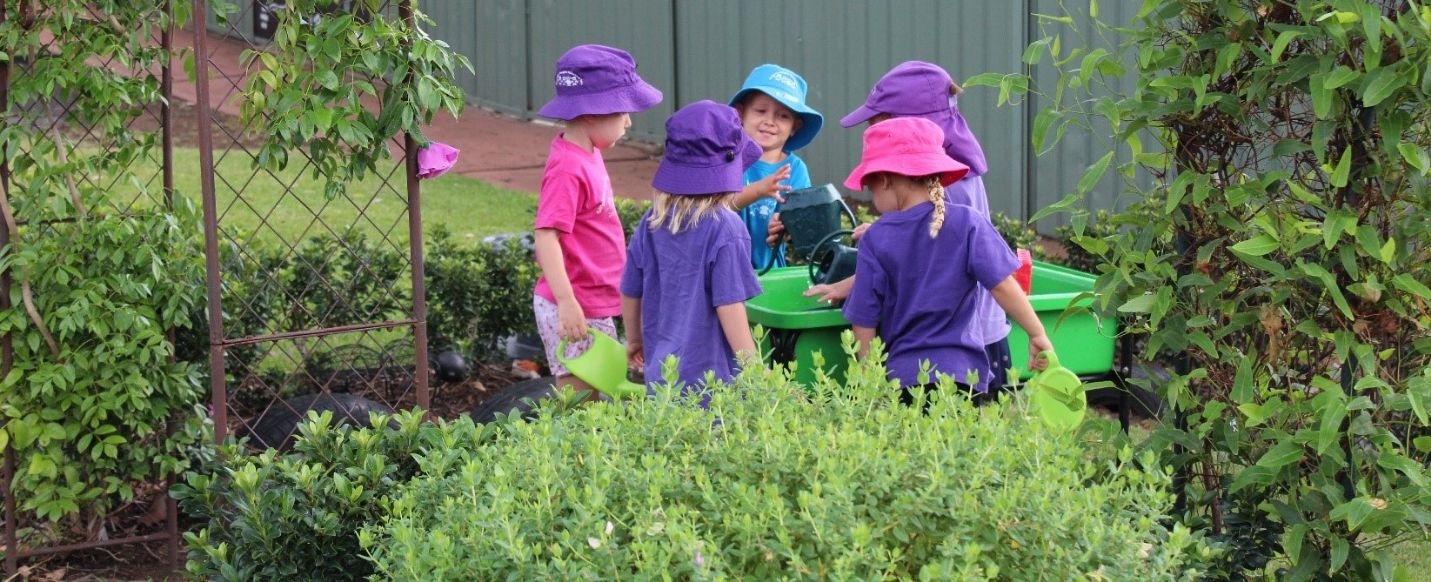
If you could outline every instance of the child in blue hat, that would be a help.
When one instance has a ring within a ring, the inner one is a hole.
[[[771,217],[776,211],[781,191],[811,187],[809,172],[804,161],[793,152],[810,143],[822,127],[823,116],[806,104],[807,84],[801,76],[791,70],[775,64],[763,64],[753,69],[740,89],[728,103],[739,111],[744,132],[762,149],[760,159],[744,171],[744,187],[732,201],[753,240],[751,260],[754,269],[764,269],[773,259],[775,268],[785,266],[784,245],[771,246],[765,243]]]
[[[651,207],[636,226],[629,243],[621,286],[623,319],[631,360],[643,363],[647,382],[660,381],[663,361],[672,354],[679,358],[678,375],[686,394],[701,394],[700,406],[708,407],[709,395],[703,384],[708,371],[721,381],[729,381],[742,363],[760,360],[748,324],[744,302],[761,291],[749,263],[751,240],[739,217],[729,207],[731,199],[742,189],[744,171],[760,157],[761,149],[744,133],[735,109],[705,99],[678,110],[666,123],[665,153],[653,179],[654,195]]]

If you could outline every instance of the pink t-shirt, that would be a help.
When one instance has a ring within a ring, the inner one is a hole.
[[[610,180],[599,150],[587,151],[558,135],[552,142],[542,180],[534,228],[550,228],[558,231],[566,271],[576,298],[587,318],[617,316],[621,311],[619,285],[625,263],[625,239],[615,204]],[[537,282],[535,294],[555,302],[555,298],[544,275]]]

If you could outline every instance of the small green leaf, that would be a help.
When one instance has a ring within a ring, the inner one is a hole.
[[[1398,144],[1398,150],[1407,164],[1416,169],[1420,174],[1425,175],[1428,173],[1428,167],[1427,156],[1425,150],[1416,144],[1403,142]]]
[[[1293,30],[1285,30],[1279,34],[1273,44],[1270,58],[1273,63],[1279,61],[1281,56],[1292,41],[1303,34],[1303,31]]]
[[[1317,73],[1310,76],[1308,80],[1313,106],[1314,113],[1318,119],[1326,119],[1331,114],[1333,91],[1326,86],[1326,75],[1323,73]]]
[[[1083,194],[1090,192],[1102,178],[1106,172],[1114,156],[1115,151],[1110,151],[1105,154],[1096,162],[1085,170],[1078,183],[1078,193]]]
[[[1431,290],[1427,286],[1408,275],[1403,273],[1395,276],[1392,280],[1393,284],[1399,289],[1406,292],[1412,293],[1424,299],[1431,300]]]
[[[1279,442],[1255,463],[1259,466],[1275,470],[1297,461],[1303,456],[1304,450],[1300,444],[1289,438]]]
[[[1229,248],[1234,252],[1243,255],[1254,256],[1263,256],[1277,249],[1280,245],[1278,241],[1266,233],[1262,233],[1254,237],[1236,244]]]
[[[1331,175],[1331,183],[1334,187],[1341,188],[1346,186],[1348,182],[1352,155],[1351,146],[1347,146]]]
[[[1389,97],[1408,82],[1407,76],[1397,67],[1388,66],[1379,69],[1370,75],[1365,81],[1362,93],[1362,104],[1366,107],[1374,107]]]
[[[1129,313],[1149,313],[1157,300],[1157,296],[1153,294],[1144,294],[1129,300],[1118,308],[1118,312]]]

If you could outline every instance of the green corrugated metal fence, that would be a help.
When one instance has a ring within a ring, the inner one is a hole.
[[[703,98],[726,102],[753,66],[772,61],[802,73],[810,85],[809,103],[827,117],[821,135],[799,154],[807,161],[815,182],[839,182],[858,159],[861,128],[841,129],[838,119],[861,103],[873,82],[892,66],[909,58],[936,62],[960,80],[982,72],[1021,72],[1020,56],[1030,41],[1040,36],[1034,13],[1061,14],[1060,0],[886,0],[426,0],[419,6],[435,23],[430,32],[472,60],[477,74],[462,73],[458,80],[477,105],[529,118],[553,93],[551,78],[556,57],[573,45],[596,42],[621,47],[636,56],[642,77],[665,93],[667,99],[653,110],[633,116],[633,137],[659,142],[666,117],[678,107]],[[1032,151],[1028,134],[1038,103],[996,107],[997,90],[973,87],[960,99],[960,107],[984,147],[991,166],[985,180],[993,210],[1026,218],[1071,190],[1085,167],[1109,150],[1110,137],[1071,130],[1057,150],[1038,158]],[[1118,181],[1108,177],[1090,199],[1094,207],[1111,208],[1121,204]],[[1103,1],[1103,18],[1126,23],[1138,8],[1137,0]],[[237,29],[248,30],[251,1],[218,0],[243,7]],[[1035,78],[1047,83],[1053,79],[1046,63],[1033,70]],[[1064,52],[1081,42],[1093,44],[1095,39],[1063,37]],[[1046,231],[1063,221],[1056,218],[1039,225]]]

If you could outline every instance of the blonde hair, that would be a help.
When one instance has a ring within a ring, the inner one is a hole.
[[[936,237],[944,222],[946,213],[945,192],[938,175],[924,176],[920,181],[928,187],[930,199],[934,207],[929,228],[929,235],[931,239]]]
[[[650,228],[655,229],[665,228],[673,234],[677,234],[694,226],[700,221],[713,215],[721,209],[730,209],[734,193],[718,193],[702,195],[675,195],[657,190],[653,199],[648,220]]]
[[[869,173],[862,180],[862,185],[867,187],[870,179],[876,176],[885,175],[889,180],[903,179],[927,188],[933,208],[929,229],[929,238],[936,238],[938,233],[942,228],[947,212],[945,190],[941,183],[941,175],[937,174],[919,177],[908,176],[894,172],[885,171]]]

